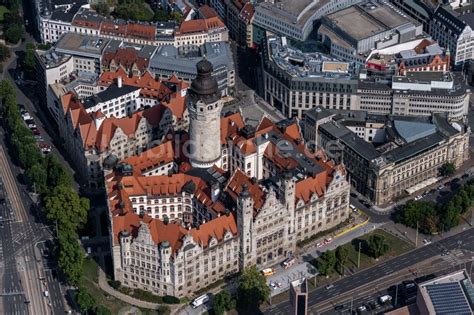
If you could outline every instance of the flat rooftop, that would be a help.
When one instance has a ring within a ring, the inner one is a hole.
[[[95,55],[101,55],[104,49],[110,41],[110,39],[96,37],[83,35],[75,33],[64,33],[60,38],[55,45],[56,50],[69,53],[78,52]]]
[[[411,22],[408,18],[401,15],[387,5],[370,2],[366,2],[366,3],[349,7],[328,15],[325,17],[336,26],[350,36],[356,40],[361,40],[377,34],[397,28],[404,24]]]
[[[422,298],[430,314],[448,314],[471,315],[474,311],[471,306],[474,301],[474,293],[472,284],[465,270],[461,270],[444,276],[439,277],[424,283],[419,284],[419,290]]]
[[[282,0],[278,1],[275,1],[275,3],[265,2],[259,3],[256,10],[279,19],[291,22],[296,22],[300,25],[304,25],[309,18],[314,15],[315,12],[331,1],[332,0]]]

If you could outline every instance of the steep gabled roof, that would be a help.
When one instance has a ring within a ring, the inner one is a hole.
[[[262,188],[257,183],[252,181],[248,176],[239,169],[237,169],[232,176],[229,181],[225,189],[225,190],[236,203],[237,199],[243,188],[243,185],[247,185],[247,187],[254,202],[254,216],[257,212],[263,205],[265,200],[265,194]]]

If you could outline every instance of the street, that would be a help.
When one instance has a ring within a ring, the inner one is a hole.
[[[334,286],[329,290],[325,288],[319,288],[309,293],[308,306],[310,309],[316,305],[322,303],[340,299],[340,295],[350,293],[355,290],[360,290],[359,287],[365,285],[401,270],[407,268],[434,256],[440,255],[439,245],[452,251],[459,248],[471,251],[474,250],[474,229],[467,229],[467,230],[441,240],[439,242],[417,248],[407,253],[347,277],[333,283]],[[268,314],[288,314],[289,308],[289,302],[286,301],[277,305],[273,305],[264,313]]]
[[[8,295],[7,299],[3,298],[2,305],[4,310],[15,308],[20,310],[19,302],[32,314],[62,313],[65,309],[62,298],[53,304],[45,295],[45,291],[51,292],[57,296],[62,295],[58,280],[51,277],[45,279],[44,272],[44,266],[41,260],[37,261],[34,247],[36,242],[51,239],[51,235],[48,230],[31,211],[34,207],[34,203],[24,187],[19,185],[18,179],[21,175],[18,167],[14,165],[5,149],[4,135],[2,131],[0,142],[0,173],[5,187],[5,210],[4,235],[2,247],[4,252],[1,261],[5,268],[2,279],[3,283],[8,283],[3,287],[11,294],[15,292],[23,292],[23,298],[19,299],[18,294]],[[4,241],[10,239],[9,243]]]

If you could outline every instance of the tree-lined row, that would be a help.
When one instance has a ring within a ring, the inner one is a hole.
[[[3,79],[0,83],[0,98],[2,105],[2,114],[4,118],[4,126],[7,132],[8,143],[14,160],[25,170],[24,177],[30,189],[39,194],[44,216],[56,229],[55,256],[58,260],[58,264],[70,285],[80,287],[83,270],[85,255],[79,241],[78,230],[86,222],[89,208],[89,199],[80,197],[72,185],[71,177],[60,163],[54,154],[43,156],[39,149],[31,132],[25,125],[22,119],[19,108],[16,102],[16,92],[9,81]],[[78,297],[84,298],[84,290],[80,288]],[[104,313],[103,307],[99,306],[99,312]]]
[[[439,204],[429,201],[410,201],[395,215],[395,220],[409,227],[418,228],[421,233],[426,234],[434,234],[440,232],[447,231],[459,224],[462,216],[474,205],[474,180],[471,180],[459,188],[459,189],[447,203]]]

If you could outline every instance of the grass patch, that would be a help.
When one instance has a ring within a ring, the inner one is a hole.
[[[4,20],[4,15],[10,11],[5,7],[6,6],[0,5],[0,22],[3,22]]]
[[[350,271],[352,273],[356,272],[374,265],[379,261],[386,260],[390,258],[398,256],[413,248],[413,245],[389,233],[379,229],[376,230],[361,237],[354,239],[349,243],[342,245],[344,247],[348,249],[348,258],[345,269]],[[388,252],[377,261],[368,254],[368,239],[375,234],[383,236],[385,239],[386,244],[388,244],[389,248]],[[359,243],[361,247],[360,262],[360,267],[357,268],[358,259]],[[316,258],[312,263],[316,266]]]
[[[83,267],[84,277],[89,280],[96,283],[98,282],[98,266],[94,259],[88,258],[84,261]]]
[[[97,305],[102,305],[106,307],[114,314],[118,314],[121,309],[129,305],[126,303],[111,296],[110,296],[99,288],[97,283],[98,279],[98,265],[93,259],[87,258],[84,263],[84,276],[82,282],[82,286],[93,296],[96,301]]]

